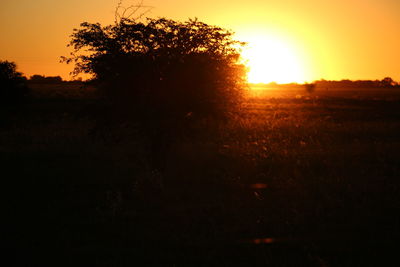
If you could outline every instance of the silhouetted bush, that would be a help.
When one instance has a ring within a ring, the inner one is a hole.
[[[397,85],[397,83],[390,77],[386,77],[380,81],[380,85],[383,87],[393,87]]]
[[[245,67],[239,63],[239,48],[244,44],[232,39],[232,32],[194,20],[179,22],[162,18],[163,19],[148,19],[144,22],[127,19],[123,19],[114,25],[103,27],[99,24],[82,23],[80,29],[75,29],[69,45],[73,47],[75,51],[72,58],[64,58],[65,62],[75,62],[74,74],[85,73],[92,74],[97,85],[107,103],[107,108],[103,117],[108,117],[113,121],[137,123],[154,142],[166,143],[188,131],[194,123],[211,119],[218,122],[224,121],[235,111],[240,103],[245,82]]]
[[[26,79],[21,73],[16,71],[16,64],[12,62],[4,61],[0,61],[0,102],[4,103],[13,104],[20,101],[27,96],[29,90],[26,84]]]
[[[125,19],[115,25],[103,27],[99,24],[82,23],[80,29],[75,29],[70,44],[75,50],[75,56],[66,61],[75,61],[76,65],[75,70],[76,74],[83,72],[92,74],[106,97],[114,103],[118,103],[118,107],[129,105],[140,119],[149,116],[153,118],[158,118],[169,116],[176,119],[187,117],[190,113],[192,117],[227,116],[239,99],[245,75],[244,67],[238,64],[239,54],[236,46],[241,44],[231,39],[232,34],[226,30],[193,20],[183,23],[165,19],[148,19],[146,23]],[[80,55],[76,53],[86,49],[93,53]]]

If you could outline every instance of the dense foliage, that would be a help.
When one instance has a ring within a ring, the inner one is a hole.
[[[0,101],[6,103],[14,103],[19,101],[23,99],[27,95],[28,91],[26,84],[26,78],[21,75],[23,74],[16,70],[16,65],[14,62],[4,61],[0,61]]]
[[[118,112],[119,118],[137,121],[145,124],[150,121],[155,126],[159,122],[176,127],[185,126],[188,122],[211,117],[221,119],[227,117],[239,105],[245,78],[245,67],[239,63],[239,49],[244,44],[232,39],[232,33],[219,27],[211,26],[196,20],[181,22],[162,18],[160,19],[148,19],[144,22],[127,19],[123,19],[114,25],[103,27],[99,24],[82,23],[80,29],[75,29],[71,37],[70,45],[75,49],[71,58],[64,58],[65,62],[75,62],[74,74],[84,73],[91,74],[106,98],[112,106],[113,112]]]

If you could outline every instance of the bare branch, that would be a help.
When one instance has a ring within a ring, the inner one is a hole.
[[[120,13],[119,15],[119,10],[122,6],[122,0],[120,0],[117,5],[116,9],[115,10],[115,15],[114,13],[115,17],[115,23],[116,25],[121,18]]]
[[[134,5],[131,6],[124,11],[127,11],[132,8],[133,9],[135,9],[126,17],[129,18],[134,14],[141,8],[143,7],[143,0],[141,0],[139,4],[134,6]]]
[[[117,5],[116,9],[115,10],[115,23],[117,24],[123,19],[127,19],[138,20],[151,11],[154,7],[150,6],[147,6],[143,5],[144,0],[142,0],[137,4],[126,7],[122,6],[123,1],[121,0],[120,0]],[[139,14],[138,15],[138,16],[132,18],[133,15],[137,14],[140,9],[145,9],[144,11]]]
[[[139,20],[143,18],[147,13],[151,12],[151,11],[154,7],[149,6],[143,6],[148,9],[147,10],[143,12],[138,16],[133,19],[135,20]]]

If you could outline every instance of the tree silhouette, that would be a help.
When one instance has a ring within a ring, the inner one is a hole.
[[[37,75],[32,75],[29,80],[30,82],[37,83],[51,83],[55,84],[58,83],[62,83],[63,81],[61,77],[59,76],[48,76],[48,77],[41,75],[39,75],[35,74]]]
[[[13,104],[23,99],[28,93],[28,89],[26,85],[26,78],[22,76],[22,73],[16,71],[16,65],[14,62],[4,61],[0,61],[0,101],[4,103]]]
[[[157,19],[147,18],[144,22],[123,18],[113,25],[103,27],[98,23],[82,23],[80,28],[73,31],[69,45],[75,49],[70,58],[64,58],[65,62],[75,62],[74,74],[85,73],[92,74],[95,82],[108,104],[107,115],[111,120],[137,123],[153,141],[165,144],[187,132],[195,122],[213,119],[220,122],[228,118],[240,103],[245,83],[245,67],[239,63],[241,42],[232,39],[232,33],[219,27],[208,25],[195,19],[184,22],[179,22],[163,18]]]
[[[389,87],[397,85],[396,84],[396,82],[390,77],[385,77],[385,78],[381,80],[381,86],[385,87]]]

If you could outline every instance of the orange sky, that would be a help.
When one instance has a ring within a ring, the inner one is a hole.
[[[249,0],[245,1],[221,0],[184,1],[180,0],[145,0],[144,3],[154,7],[148,16],[155,17],[161,16],[179,20],[196,17],[207,23],[221,26],[235,31],[240,40],[250,35],[277,39],[288,44],[296,52],[304,71],[304,80],[310,81],[323,78],[332,80],[349,79],[381,79],[387,75],[400,82],[400,0]],[[118,0],[68,0],[64,1],[42,0],[0,0],[0,59],[16,62],[20,70],[26,75],[40,74],[50,76],[60,75],[65,79],[69,79],[70,66],[58,63],[60,56],[68,55],[69,50],[66,46],[73,28],[77,28],[82,21],[112,24],[114,19],[114,11]],[[124,0],[125,6],[136,2],[131,0]]]

